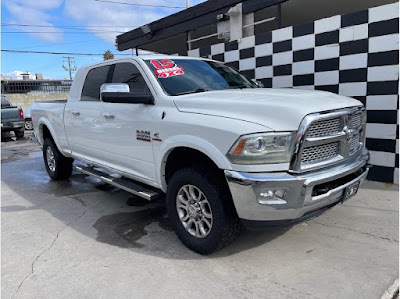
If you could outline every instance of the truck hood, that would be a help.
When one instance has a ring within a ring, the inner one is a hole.
[[[359,101],[348,97],[341,96],[328,92],[291,89],[275,89],[262,88],[258,89],[235,89],[212,91],[200,93],[184,95],[175,97],[174,101],[177,108],[180,112],[196,113],[230,118],[255,123],[267,127],[272,130],[277,131],[293,131],[297,130],[302,119],[307,115],[311,113],[326,111],[363,105]]]

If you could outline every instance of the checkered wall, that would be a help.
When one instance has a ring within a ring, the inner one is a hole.
[[[207,57],[223,62],[241,71],[250,77],[262,81],[266,87],[281,88],[285,87],[322,90],[356,98],[366,106],[367,112],[366,144],[371,154],[371,163],[375,166],[370,170],[369,179],[386,182],[398,182],[399,170],[398,152],[399,148],[399,123],[398,119],[399,103],[398,99],[399,83],[399,2],[349,14],[335,16],[310,23],[280,29],[244,38],[239,42],[232,42],[216,44],[209,47],[188,51],[187,56]]]

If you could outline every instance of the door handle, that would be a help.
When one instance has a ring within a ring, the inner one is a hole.
[[[114,119],[115,117],[115,115],[107,113],[104,113],[103,116],[104,118],[109,119]]]
[[[71,113],[75,116],[80,116],[80,112],[78,111],[72,111]]]

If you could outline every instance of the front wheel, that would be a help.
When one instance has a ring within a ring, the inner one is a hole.
[[[72,173],[73,159],[64,157],[58,149],[53,140],[46,138],[43,145],[43,156],[47,173],[54,180],[64,180],[69,178]]]
[[[218,176],[208,171],[195,168],[184,168],[176,172],[171,178],[168,185],[167,196],[168,214],[173,227],[180,240],[190,249],[196,252],[204,255],[212,253],[225,247],[232,243],[239,236],[241,229],[241,225],[232,202],[229,190],[223,180],[218,179]]]

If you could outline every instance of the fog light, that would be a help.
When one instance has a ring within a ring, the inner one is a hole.
[[[274,191],[276,190],[262,190],[260,193],[260,197],[264,198],[265,199],[273,199],[274,197]]]
[[[286,194],[286,190],[284,189],[261,189],[259,193],[258,202],[261,204],[284,204],[288,203],[284,200]]]

